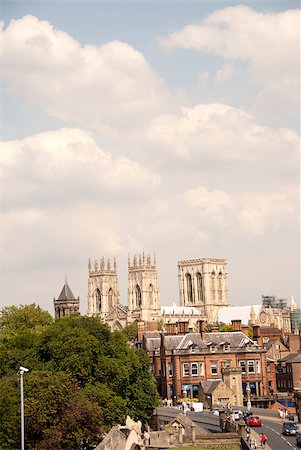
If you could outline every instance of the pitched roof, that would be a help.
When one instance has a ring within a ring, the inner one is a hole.
[[[279,328],[275,327],[260,327],[260,332],[262,336],[265,335],[265,336],[272,335],[282,335],[282,331]]]
[[[203,390],[205,394],[212,394],[213,392],[216,388],[222,381],[223,380],[214,380],[210,381],[205,381],[203,384]]]
[[[60,294],[58,298],[58,300],[76,300],[66,280],[65,283]]]
[[[277,361],[280,362],[290,362],[288,363],[295,362],[301,362],[301,353],[290,353],[290,354],[284,357]]]
[[[194,346],[201,350],[206,349],[211,345],[222,348],[222,347],[226,342],[232,348],[242,348],[249,344],[258,348],[258,344],[245,335],[242,331],[233,331],[229,332],[214,332],[206,333],[203,340],[200,333],[188,333],[184,335],[164,335],[163,343],[165,350],[187,350],[192,346]],[[159,350],[161,343],[161,332],[146,332],[144,335],[144,341],[146,350],[149,351]]]

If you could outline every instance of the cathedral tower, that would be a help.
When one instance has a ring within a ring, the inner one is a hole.
[[[99,266],[96,260],[93,269],[89,259],[88,300],[88,316],[98,316],[103,319],[115,306],[120,304],[117,275],[117,267],[115,257],[114,261],[112,268],[109,258],[105,264],[104,257],[102,257]]]
[[[200,310],[201,314],[206,316],[209,323],[215,323],[219,307],[229,306],[228,291],[228,284],[227,261],[224,259],[214,259],[205,258],[201,259],[178,261],[179,295],[181,306],[194,306]]]
[[[129,318],[131,321],[136,320],[152,321],[160,318],[161,307],[160,306],[160,296],[158,284],[158,279],[155,255],[152,262],[150,255],[145,256],[144,252],[138,256],[135,255],[132,262],[129,255],[128,262],[128,304]]]
[[[76,300],[68,284],[66,279],[63,287],[58,299],[54,298],[54,302],[55,318],[61,318],[65,316],[70,314],[79,313],[79,309],[80,303],[79,296]]]

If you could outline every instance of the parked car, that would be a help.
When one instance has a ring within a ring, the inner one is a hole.
[[[283,423],[282,434],[285,435],[297,435],[298,431],[298,423],[296,422],[290,421],[286,421]]]
[[[297,435],[296,441],[297,447],[301,447],[301,435],[299,432]]]
[[[248,426],[252,427],[261,426],[262,424],[261,418],[258,416],[250,416],[247,420],[247,422]]]
[[[232,415],[233,419],[235,420],[239,420],[242,415],[242,412],[239,410],[233,410]]]

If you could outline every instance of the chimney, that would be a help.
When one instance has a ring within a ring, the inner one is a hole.
[[[175,323],[169,323],[165,324],[165,333],[168,335],[176,335],[177,333],[177,324]]]
[[[199,332],[201,336],[201,339],[204,340],[205,340],[205,332],[206,322],[204,320],[200,320],[199,323]]]
[[[181,321],[183,322],[178,322],[178,333],[180,334],[184,334],[189,333],[189,324],[188,320],[187,322],[185,321]]]
[[[241,319],[234,319],[236,320],[231,320],[232,326],[232,331],[241,331],[242,329],[242,324]]]
[[[260,346],[262,346],[262,339],[260,331],[260,326],[258,325],[254,325],[252,326],[253,330],[253,340]]]

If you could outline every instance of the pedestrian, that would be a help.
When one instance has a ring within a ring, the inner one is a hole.
[[[260,438],[260,442],[262,447],[265,447],[267,440],[267,438],[265,434],[263,433],[261,433]]]
[[[143,435],[144,439],[144,443],[145,445],[149,445],[150,443],[150,435],[146,430]]]
[[[247,441],[249,441],[251,433],[250,427],[247,426],[246,429],[246,437]]]
[[[250,442],[250,448],[252,449],[256,449],[257,447],[257,442],[255,438],[253,437],[251,437]]]

